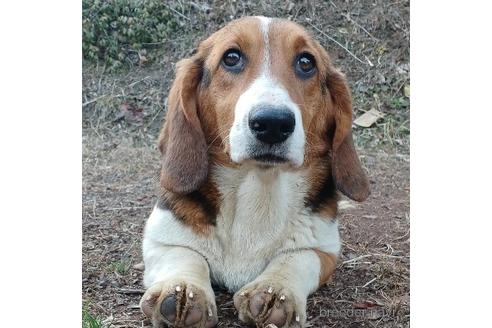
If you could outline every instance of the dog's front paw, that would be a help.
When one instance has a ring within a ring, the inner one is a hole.
[[[265,327],[272,324],[278,327],[304,327],[306,319],[306,298],[297,297],[294,291],[275,282],[262,281],[251,283],[245,286],[234,295],[234,304],[239,313],[239,319],[244,322],[255,325],[258,327]]]
[[[158,282],[150,287],[143,296],[140,302],[140,306],[144,314],[150,318],[154,327],[164,327],[165,324],[171,327],[202,328],[214,327],[218,322],[215,300],[213,296],[213,292],[207,294],[204,290],[196,286],[182,282]]]

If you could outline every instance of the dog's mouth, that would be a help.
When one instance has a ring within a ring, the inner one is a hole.
[[[254,160],[264,165],[275,165],[287,162],[288,160],[284,157],[273,154],[271,154],[267,153],[267,154],[256,155],[252,157]]]
[[[255,145],[248,145],[245,152],[239,156],[233,159],[231,156],[232,161],[238,164],[246,163],[249,167],[251,165],[263,168],[282,167],[297,167],[296,162],[289,156],[289,152],[285,145],[268,145],[268,146],[253,144]]]

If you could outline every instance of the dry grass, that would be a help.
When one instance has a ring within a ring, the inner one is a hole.
[[[386,115],[370,129],[355,128],[355,138],[358,146],[383,147],[408,154],[409,144],[409,100],[404,91],[409,84],[409,1],[390,2],[381,0],[364,1],[275,1],[213,1],[207,5],[200,5],[196,2],[169,1],[169,5],[173,8],[181,27],[174,37],[148,49],[154,52],[155,61],[143,67],[134,66],[118,73],[107,73],[104,66],[84,62],[83,85],[83,126],[101,135],[127,136],[151,144],[157,134],[165,108],[165,99],[174,74],[174,64],[180,59],[190,55],[199,42],[231,19],[246,15],[259,14],[292,19],[306,27],[328,50],[336,64],[346,73],[353,92],[354,112],[356,118],[373,107]],[[143,110],[143,121],[135,123],[120,118],[122,104],[128,104]]]
[[[329,51],[337,65],[347,74],[353,93],[356,117],[374,107],[386,115],[369,129],[355,128],[357,146],[362,149],[362,159],[370,174],[372,194],[368,201],[359,205],[347,203],[341,215],[341,231],[344,242],[340,264],[332,282],[308,299],[309,323],[314,327],[409,327],[409,160],[408,155],[409,133],[409,105],[403,89],[409,84],[409,1],[367,1],[210,1],[206,7],[199,2],[168,1],[183,25],[178,35],[154,47],[158,60],[144,67],[133,67],[118,73],[107,73],[103,66],[84,64],[83,81],[83,292],[85,327],[141,327],[147,324],[137,305],[143,289],[141,267],[133,267],[141,261],[140,247],[144,223],[153,206],[159,162],[155,142],[165,109],[164,104],[177,60],[190,54],[198,41],[233,18],[249,14],[286,17],[305,25]],[[220,327],[242,327],[236,317],[231,295],[217,291]],[[132,121],[120,115],[123,104],[143,109],[143,120]]]
[[[340,263],[332,282],[311,296],[308,301],[309,323],[314,327],[360,327],[363,323],[368,327],[409,327],[409,179],[409,164],[407,155],[394,156],[381,152],[363,153],[362,160],[369,171],[372,184],[372,195],[364,204],[346,203],[340,216],[343,247]],[[128,138],[116,141],[89,133],[84,137],[83,220],[83,292],[84,306],[93,317],[112,323],[112,327],[141,327],[144,317],[138,308],[138,302],[143,292],[141,268],[134,266],[141,261],[141,241],[143,226],[155,201],[154,192],[158,167],[158,153],[154,148],[136,144]],[[242,327],[237,318],[230,294],[217,291],[221,327]]]

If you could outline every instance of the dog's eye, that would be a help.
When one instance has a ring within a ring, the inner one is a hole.
[[[228,70],[233,72],[238,73],[243,69],[244,64],[244,60],[242,55],[240,51],[236,49],[228,49],[224,54],[222,58],[222,63],[224,67]]]
[[[316,63],[314,58],[312,54],[306,53],[301,53],[297,58],[295,64],[295,71],[297,75],[301,78],[305,79],[309,78],[315,74],[316,70]]]
[[[239,63],[241,59],[241,55],[239,51],[234,49],[230,49],[232,50],[229,50],[224,54],[223,59],[224,64],[229,67],[235,66]]]

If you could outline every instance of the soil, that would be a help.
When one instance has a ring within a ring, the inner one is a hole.
[[[343,200],[340,218],[343,249],[338,268],[331,282],[308,298],[308,323],[313,327],[409,327],[409,312],[409,159],[406,155],[360,150],[362,160],[369,173],[373,193],[366,202],[359,204]],[[84,306],[93,315],[103,319],[113,327],[145,327],[150,326],[137,306],[143,291],[141,261],[141,243],[144,224],[154,204],[159,160],[158,150],[150,145],[138,145],[130,139],[117,140],[85,132],[83,140],[83,294]],[[216,291],[220,327],[243,327],[234,308],[231,295],[223,291]]]
[[[141,243],[144,224],[156,200],[159,154],[155,145],[165,108],[165,102],[177,61],[191,54],[198,42],[233,18],[249,15],[261,15],[291,19],[305,26],[330,54],[334,62],[346,75],[352,91],[355,118],[372,109],[376,109],[385,115],[370,128],[354,127],[354,140],[371,180],[372,194],[366,202],[359,204],[346,201],[339,215],[343,245],[340,261],[332,281],[308,298],[308,322],[311,327],[410,327],[409,192],[409,70],[409,0],[397,1],[374,0],[370,1],[322,0],[307,1],[273,0],[261,1],[211,0],[199,2],[168,1],[180,23],[180,28],[168,39],[154,46],[153,63],[143,66],[130,66],[127,71],[108,72],[103,60],[96,65],[84,61],[82,94],[83,134],[83,251],[82,294],[84,311],[105,324],[90,327],[149,327],[138,306],[142,292]],[[220,327],[243,327],[237,318],[231,295],[222,291],[216,291]],[[196,3],[208,4],[200,7]]]

